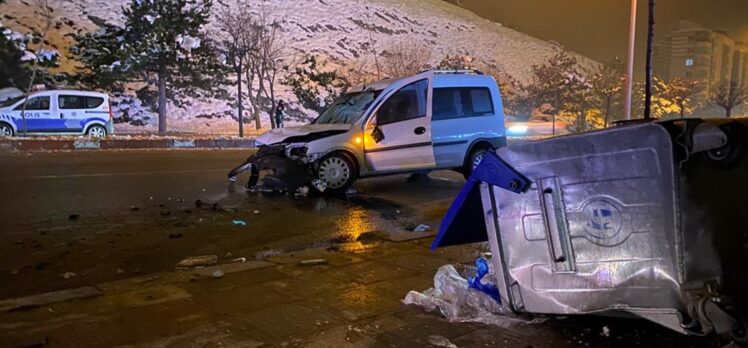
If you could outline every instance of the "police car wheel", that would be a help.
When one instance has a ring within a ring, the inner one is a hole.
[[[0,137],[9,137],[14,135],[13,129],[8,125],[3,123],[0,123]]]
[[[102,137],[106,136],[106,129],[103,127],[99,125],[93,125],[88,128],[88,129],[86,133],[88,136],[95,137]]]

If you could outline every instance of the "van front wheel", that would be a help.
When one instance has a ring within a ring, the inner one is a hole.
[[[355,179],[355,174],[353,162],[348,157],[343,154],[338,153],[334,153],[323,158],[319,163],[316,173],[316,178],[320,180],[326,184],[325,192],[329,192],[334,194],[343,193],[352,185]]]

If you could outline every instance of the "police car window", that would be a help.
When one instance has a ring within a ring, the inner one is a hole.
[[[85,96],[65,95],[60,95],[58,100],[60,109],[85,109]]]
[[[43,110],[50,110],[50,96],[41,96],[39,97],[33,97],[29,99],[26,103],[26,111]],[[24,103],[20,103],[14,110],[23,110],[24,106]]]
[[[104,99],[100,97],[85,97],[86,104],[86,108],[91,109],[99,107],[104,101]]]
[[[424,79],[405,86],[396,92],[385,101],[379,109],[377,116],[377,124],[382,125],[426,116],[426,99],[428,88],[428,80]]]
[[[450,88],[434,88],[433,111],[432,120],[442,120],[469,117],[492,115],[494,112],[490,89],[483,87],[454,87]]]

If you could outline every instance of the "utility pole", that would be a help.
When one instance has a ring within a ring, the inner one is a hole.
[[[648,121],[651,117],[651,107],[653,83],[653,44],[655,25],[655,20],[654,16],[655,12],[655,0],[648,0],[649,4],[648,17],[648,34],[647,39],[646,62],[646,87],[645,98],[644,119]]]
[[[637,0],[631,0],[630,20],[628,53],[626,85],[625,114],[626,120],[631,120],[632,105],[633,87],[634,62],[635,52],[636,21],[637,13]]]

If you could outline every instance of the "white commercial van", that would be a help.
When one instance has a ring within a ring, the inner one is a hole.
[[[503,107],[498,85],[493,77],[472,71],[428,71],[406,78],[381,81],[349,90],[324,111],[310,125],[274,129],[256,138],[260,151],[228,174],[233,181],[241,171],[252,170],[249,187],[257,183],[260,170],[269,170],[281,181],[321,181],[325,189],[335,192],[345,191],[357,178],[372,176],[439,169],[456,169],[467,175],[480,161],[485,151],[490,151],[506,144]]]
[[[0,136],[11,136],[24,133],[32,135],[51,134],[78,134],[99,137],[113,134],[112,111],[108,95],[103,93],[71,90],[51,90],[32,93],[28,96],[19,96],[0,103]],[[25,118],[22,114],[25,105]]]

